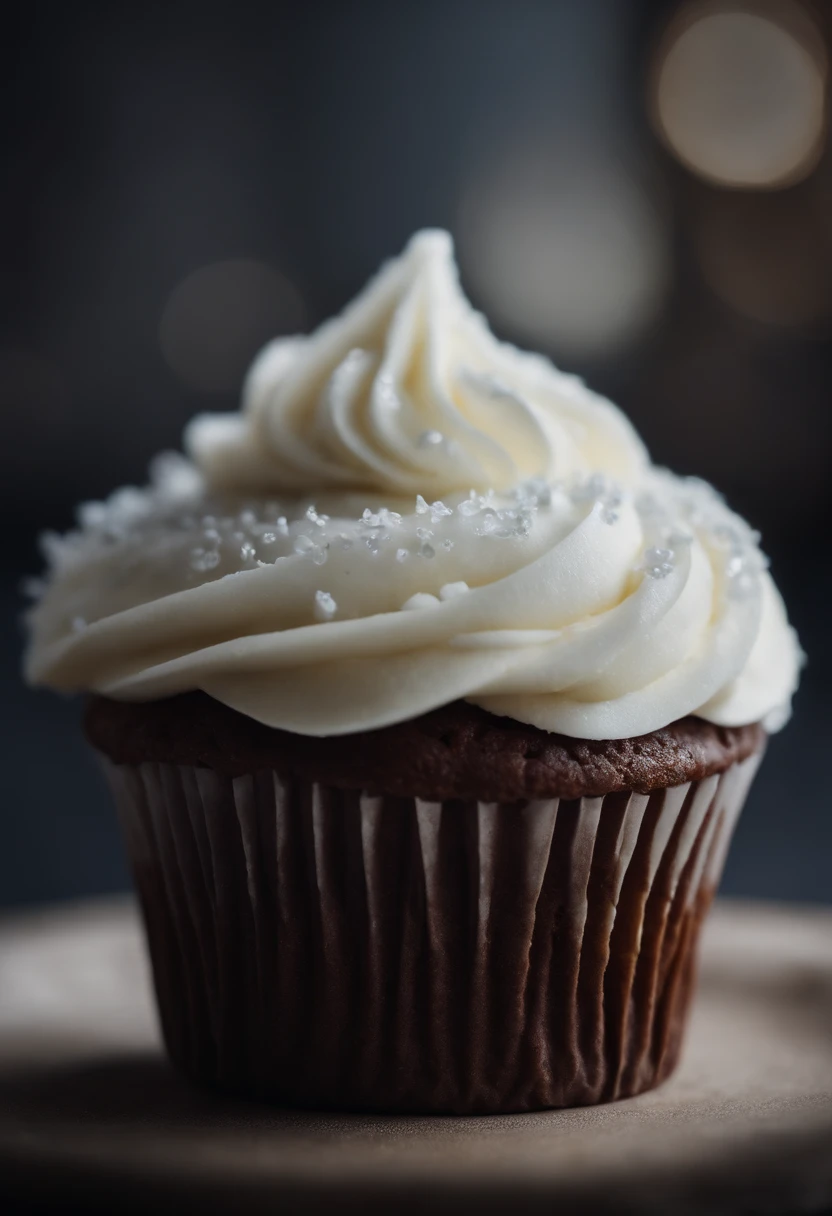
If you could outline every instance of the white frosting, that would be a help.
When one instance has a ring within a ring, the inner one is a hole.
[[[89,689],[126,699],[151,699],[197,688],[265,723],[310,735],[338,734],[392,724],[461,697],[542,728],[588,739],[642,735],[691,712],[723,726],[763,720],[774,730],[786,720],[799,669],[799,647],[753,534],[707,486],[653,469],[632,429],[616,409],[543,360],[498,343],[460,295],[447,236],[429,232],[416,238],[345,313],[309,338],[272,344],[254,364],[240,415],[197,419],[188,434],[191,462],[171,457],[157,467],[148,490],[126,490],[82,510],[79,531],[45,542],[52,573],[32,615],[27,677],[61,689]]]
[[[618,409],[586,388],[578,379],[561,374],[546,360],[497,341],[461,293],[449,235],[431,230],[415,236],[401,258],[388,264],[343,315],[322,326],[312,337],[276,340],[261,353],[246,379],[243,413],[198,416],[186,432],[186,447],[212,487],[246,493],[300,491],[326,486],[435,496],[470,488],[504,490],[531,476],[552,479],[600,469],[629,485],[647,465],[647,455],[635,431]]]

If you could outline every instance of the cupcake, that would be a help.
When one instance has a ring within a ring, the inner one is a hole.
[[[461,294],[448,235],[424,231],[341,314],[311,335],[272,342],[250,369],[239,414],[198,416],[185,432],[185,456],[165,455],[151,467],[150,484],[80,508],[77,531],[44,540],[49,577],[30,615],[29,681],[89,695],[85,725],[115,793],[144,917],[163,1032],[170,1059],[192,1079],[284,1103],[355,1110],[495,1113],[595,1103],[632,1095],[659,1083],[676,1064],[694,983],[697,942],[739,811],[770,734],[787,721],[801,654],[753,532],[706,483],[657,469],[622,412],[544,359],[499,342]]]

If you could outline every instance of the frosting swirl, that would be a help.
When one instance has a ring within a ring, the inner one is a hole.
[[[242,413],[200,416],[187,428],[186,447],[212,487],[237,492],[307,490],[325,487],[441,495],[467,488],[503,490],[529,477],[559,478],[601,469],[627,484],[638,478],[647,463],[646,452],[633,428],[619,410],[574,378],[561,374],[546,360],[497,341],[460,291],[449,234],[428,230],[414,237],[401,258],[388,264],[341,316],[321,327],[312,337],[275,340],[259,355],[246,380]]]
[[[186,440],[192,461],[170,456],[156,466],[147,490],[120,490],[107,503],[83,507],[77,532],[46,540],[51,577],[31,616],[28,679],[68,690],[85,688],[126,699],[151,699],[197,688],[266,724],[316,736],[389,725],[461,697],[547,730],[593,739],[642,735],[691,712],[723,726],[762,720],[773,730],[786,721],[801,654],[753,533],[706,484],[656,470],[622,414],[543,360],[498,343],[460,295],[447,236],[430,232],[417,237],[344,314],[309,338],[272,344],[250,373],[241,415],[196,419]]]

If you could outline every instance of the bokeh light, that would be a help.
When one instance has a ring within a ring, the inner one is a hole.
[[[520,151],[504,156],[493,173],[474,182],[462,201],[458,229],[463,268],[475,294],[492,321],[526,344],[577,356],[620,347],[635,338],[656,314],[668,282],[670,269],[667,228],[662,210],[642,186],[634,169],[617,157],[560,154],[543,138]]]
[[[164,308],[160,324],[160,342],[165,359],[178,378],[190,388],[207,393],[220,393],[237,389],[252,358],[264,343],[274,336],[302,329],[305,318],[304,303],[296,287],[280,272],[256,260],[239,259],[213,263],[191,273],[173,290]]]
[[[711,192],[701,199],[693,234],[700,270],[709,287],[724,302],[741,315],[756,322],[811,332],[821,332],[832,311],[832,288],[827,260],[818,256],[821,237],[817,229],[811,195],[803,188],[797,191],[778,192],[760,196],[741,193],[721,197]]]
[[[710,3],[685,4],[669,27],[656,52],[652,76],[651,105],[654,123],[667,146],[687,168],[709,181],[736,188],[772,188],[794,183],[812,172],[822,153],[826,126],[827,55],[820,32],[806,9],[794,2],[784,1],[778,5]]]

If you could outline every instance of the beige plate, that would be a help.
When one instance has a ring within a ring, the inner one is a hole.
[[[78,1202],[87,1211],[167,1209],[209,1211],[361,1211],[519,1210],[699,1212],[816,1209],[832,1203],[832,911],[721,902],[707,927],[699,993],[684,1059],[676,1077],[656,1092],[610,1106],[492,1118],[392,1118],[287,1112],[194,1090],[169,1070],[160,1052],[140,934],[132,904],[111,900],[0,921],[0,1190],[48,1202]]]

